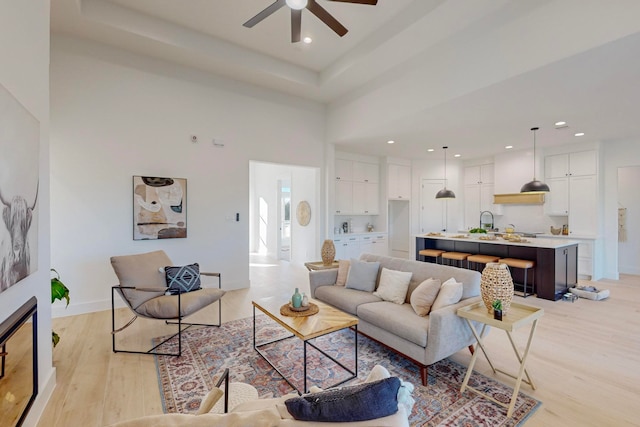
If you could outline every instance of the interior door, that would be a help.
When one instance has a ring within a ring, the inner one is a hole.
[[[278,222],[279,226],[278,241],[278,257],[280,260],[289,261],[291,260],[291,180],[278,180],[278,193],[279,209]]]
[[[446,199],[436,199],[435,196],[444,186],[444,180],[423,179],[421,183],[421,195],[420,228],[422,233],[447,231],[447,209],[448,203]]]

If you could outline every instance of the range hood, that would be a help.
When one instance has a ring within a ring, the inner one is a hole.
[[[540,192],[541,193],[523,193],[501,194],[494,194],[494,204],[537,204],[535,205],[544,204],[545,198],[544,193]]]

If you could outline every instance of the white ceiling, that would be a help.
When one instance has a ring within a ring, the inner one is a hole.
[[[274,0],[51,0],[51,26],[53,32],[91,40],[253,84],[326,104],[328,111],[328,137],[340,150],[373,155],[413,158],[442,157],[442,149],[428,155],[426,149],[449,145],[449,154],[460,153],[465,160],[501,153],[507,143],[516,149],[530,149],[533,141],[529,127],[540,126],[536,139],[540,147],[570,143],[632,139],[640,141],[640,125],[636,114],[640,91],[640,0],[381,0],[374,6],[316,0],[350,31],[341,39],[308,11],[303,12],[302,35],[314,38],[312,45],[290,43],[289,9],[284,7],[249,30],[242,25]],[[555,131],[553,122],[566,120],[570,127]],[[587,134],[579,139],[572,135],[579,130]],[[388,139],[397,140],[396,145],[385,144]]]

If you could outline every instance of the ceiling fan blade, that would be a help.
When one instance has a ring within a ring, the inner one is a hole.
[[[328,26],[341,37],[345,35],[349,31],[339,22],[327,11],[322,7],[314,0],[309,0],[307,7],[307,9],[311,12]]]
[[[277,0],[262,11],[246,22],[242,25],[248,28],[251,28],[281,8],[286,5],[286,0]]]
[[[377,5],[378,0],[328,0],[331,1],[339,2],[350,3],[360,4],[373,5]]]
[[[291,42],[294,43],[300,42],[301,38],[301,28],[302,14],[302,10],[298,10],[292,9],[291,12]]]

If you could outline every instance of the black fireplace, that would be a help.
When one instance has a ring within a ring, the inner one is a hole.
[[[38,389],[37,326],[37,299],[33,297],[0,324],[0,419],[3,427],[21,426],[36,397]]]

